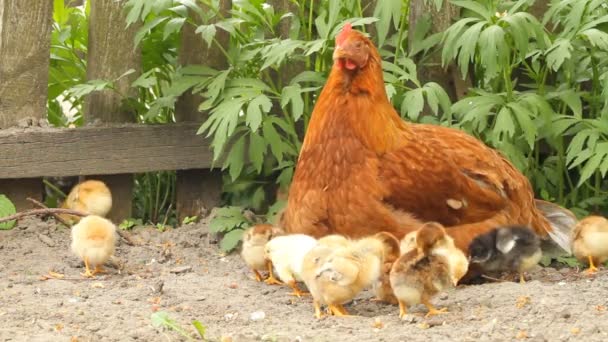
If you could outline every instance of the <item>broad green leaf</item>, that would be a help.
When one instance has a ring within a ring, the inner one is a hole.
[[[480,16],[480,17],[489,21],[494,14],[487,8],[477,1],[469,0],[449,0],[454,5],[468,9]]]
[[[304,103],[301,94],[302,90],[299,85],[289,85],[291,86],[284,87],[281,96],[281,107],[284,108],[286,107],[288,103],[291,103],[291,110],[294,121],[298,121],[303,113]]]
[[[559,98],[568,105],[573,112],[575,116],[580,118],[582,115],[582,103],[580,94],[573,89],[570,89],[563,91],[558,94]]]
[[[585,164],[581,171],[580,179],[577,186],[580,186],[586,181],[597,171],[599,171],[599,166],[601,165],[603,158],[607,157],[608,151],[595,151],[595,154],[589,158],[589,159]]]
[[[510,107],[505,106],[500,109],[496,118],[495,127],[500,138],[504,134],[506,134],[507,138],[511,138],[515,132],[515,128],[511,113]]]
[[[163,34],[163,39],[166,40],[171,34],[178,33],[181,29],[186,19],[187,18],[172,18],[166,23]]]
[[[267,145],[263,137],[253,131],[249,136],[250,140],[249,141],[249,158],[257,172],[260,173],[262,170],[263,163],[264,161],[264,157],[266,153]]]
[[[207,25],[202,25],[198,27],[197,28],[195,32],[195,33],[199,33],[203,39],[207,44],[207,47],[210,48],[214,38],[215,38],[216,32],[216,28],[214,24],[211,24]]]
[[[262,121],[263,113],[268,113],[272,106],[270,99],[265,95],[261,94],[253,99],[249,104],[247,108],[246,123],[251,129],[253,132],[257,131],[260,126]]]
[[[530,110],[523,106],[517,103],[510,103],[508,106],[510,107],[517,120],[520,127],[523,133],[524,137],[530,148],[532,150],[534,147],[537,135],[537,130],[536,126],[532,120],[533,114]]]
[[[16,209],[14,205],[9,198],[2,194],[0,194],[0,218],[3,218],[12,215],[16,213]],[[16,222],[15,220],[0,223],[0,230],[7,230],[11,229],[15,226]]]
[[[413,121],[417,120],[424,107],[423,88],[418,88],[405,93],[404,99],[402,103],[401,110],[402,115],[406,115],[406,117]]]
[[[220,249],[226,252],[232,251],[232,250],[236,248],[239,242],[241,241],[244,230],[242,229],[234,229],[225,234],[222,238],[219,245]]]
[[[229,166],[229,173],[231,177],[232,181],[234,181],[238,178],[242,171],[244,165],[245,157],[245,136],[242,134],[232,146],[224,164],[225,166]]]
[[[571,52],[573,48],[572,44],[567,40],[559,37],[547,51],[546,58],[548,66],[555,71],[559,70],[564,62],[566,60],[571,58]]]

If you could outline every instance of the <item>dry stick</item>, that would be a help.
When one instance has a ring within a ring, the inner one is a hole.
[[[21,212],[11,215],[6,217],[0,218],[0,223],[8,221],[16,220],[26,216],[38,215],[61,214],[65,214],[79,216],[83,217],[88,215],[88,214],[75,210],[70,209],[58,208],[48,208],[44,209],[34,209]]]
[[[90,215],[80,211],[70,209],[58,208],[46,208],[44,209],[34,209],[21,212],[11,215],[6,217],[0,218],[0,223],[8,221],[16,220],[26,216],[39,215],[46,215],[65,214],[83,217]],[[136,245],[132,238],[124,232],[118,229],[117,228],[117,233],[123,238],[128,245],[132,246]],[[65,223],[68,228],[70,225],[66,223],[62,222],[64,225]]]
[[[33,203],[34,205],[39,207],[43,209],[48,209],[48,207],[42,203],[30,197],[28,197],[25,199]],[[54,213],[52,213],[52,214],[56,220],[64,225],[69,228],[71,225],[66,221],[58,215]]]

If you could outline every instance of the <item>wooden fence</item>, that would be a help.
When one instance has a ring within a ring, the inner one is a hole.
[[[176,116],[178,123],[165,125],[139,125],[132,122],[132,115],[120,109],[121,99],[113,92],[103,91],[92,94],[87,98],[84,110],[86,126],[72,129],[42,127],[38,123],[46,121],[46,110],[53,4],[52,0],[1,0],[0,5],[0,193],[6,194],[20,210],[28,207],[25,197],[41,199],[43,191],[42,176],[82,176],[104,180],[113,191],[114,203],[110,218],[117,222],[131,216],[133,184],[133,173],[167,170],[177,170],[176,203],[179,218],[200,214],[201,210],[218,204],[221,191],[221,176],[217,170],[209,171],[212,158],[208,142],[195,134],[205,115],[197,111],[200,98],[188,94],[180,99],[176,107]],[[121,93],[127,94],[133,91],[129,84],[138,76],[141,66],[141,52],[134,48],[133,39],[138,27],[134,24],[126,30],[123,7],[126,0],[93,0],[91,4],[87,61],[87,79],[114,79],[129,69],[139,71],[120,80],[117,85]],[[224,61],[216,50],[207,50],[191,27],[184,26],[179,60],[183,64],[206,64],[215,68],[224,68]],[[218,32],[218,40],[226,45],[228,36]],[[222,1],[222,7],[226,14],[230,6],[230,1]]]

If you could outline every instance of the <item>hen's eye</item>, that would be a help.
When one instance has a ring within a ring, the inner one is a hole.
[[[357,41],[355,44],[355,48],[360,49],[362,47],[362,43],[361,41]]]

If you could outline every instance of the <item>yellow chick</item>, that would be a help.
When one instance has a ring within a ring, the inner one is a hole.
[[[573,238],[572,247],[574,256],[581,262],[588,262],[589,266],[586,272],[592,274],[598,271],[597,265],[605,262],[608,258],[608,220],[600,216],[588,216],[577,223],[573,231]]]
[[[321,305],[320,301],[317,299],[321,296],[319,288],[316,281],[317,271],[320,266],[324,264],[327,258],[335,249],[345,247],[350,243],[350,240],[340,235],[327,235],[327,236],[320,238],[315,246],[305,255],[302,264],[302,278],[313,298],[314,309],[316,318],[322,318]]]
[[[424,304],[428,309],[427,316],[448,312],[446,308],[437,310],[430,302],[431,298],[442,290],[456,285],[458,281],[466,272],[468,268],[461,264],[462,260],[452,248],[456,249],[452,240],[441,225],[434,223],[427,223],[416,232],[416,247],[401,255],[393,265],[390,274],[390,282],[394,293],[398,300],[399,306],[399,317],[403,318],[407,313],[407,307],[420,303]],[[468,262],[465,256],[464,262]]]
[[[108,214],[112,206],[112,196],[110,191],[106,184],[101,181],[95,180],[87,180],[77,185],[72,189],[63,203],[62,202],[61,208],[77,210],[89,214],[104,217]],[[78,222],[81,218],[70,215],[60,215],[63,219],[74,222]]]
[[[72,239],[71,248],[73,252],[85,262],[85,271],[82,275],[86,277],[91,277],[98,273],[103,273],[102,266],[111,256],[114,252],[117,238],[116,227],[112,222],[102,217],[94,215],[90,215],[81,219],[80,222],[72,227],[71,235]],[[91,272],[91,267],[95,268]]]
[[[246,230],[243,234],[241,255],[246,264],[253,270],[256,280],[259,282],[265,279],[260,275],[260,271],[265,270],[267,266],[264,251],[266,243],[275,237],[283,234],[284,232],[279,228],[270,224],[258,224]]]
[[[266,260],[269,273],[269,277],[264,281],[268,284],[280,284],[287,283],[293,290],[292,294],[299,297],[307,293],[302,291],[297,285],[297,281],[302,281],[301,273],[304,256],[317,244],[317,240],[310,236],[302,234],[290,234],[276,237],[267,242],[264,249],[264,255]],[[272,271],[273,265],[279,280],[275,278]]]
[[[400,242],[395,236],[387,232],[380,232],[374,236],[384,243],[385,250],[384,248],[382,272],[380,277],[372,286],[376,296],[373,300],[393,304],[398,304],[397,298],[394,296],[390,282],[390,272],[392,265],[400,256]]]
[[[319,266],[315,278],[315,285],[319,295],[315,300],[322,304],[326,304],[331,314],[338,316],[347,316],[348,314],[343,304],[351,300],[365,288],[370,287],[381,277],[383,258],[386,248],[383,242],[374,235],[354,242],[344,247],[334,250],[330,255],[326,256],[325,262]]]
[[[417,247],[416,242],[416,237],[418,230],[417,230],[410,232],[404,236],[400,242],[400,254],[402,255],[416,248]]]

